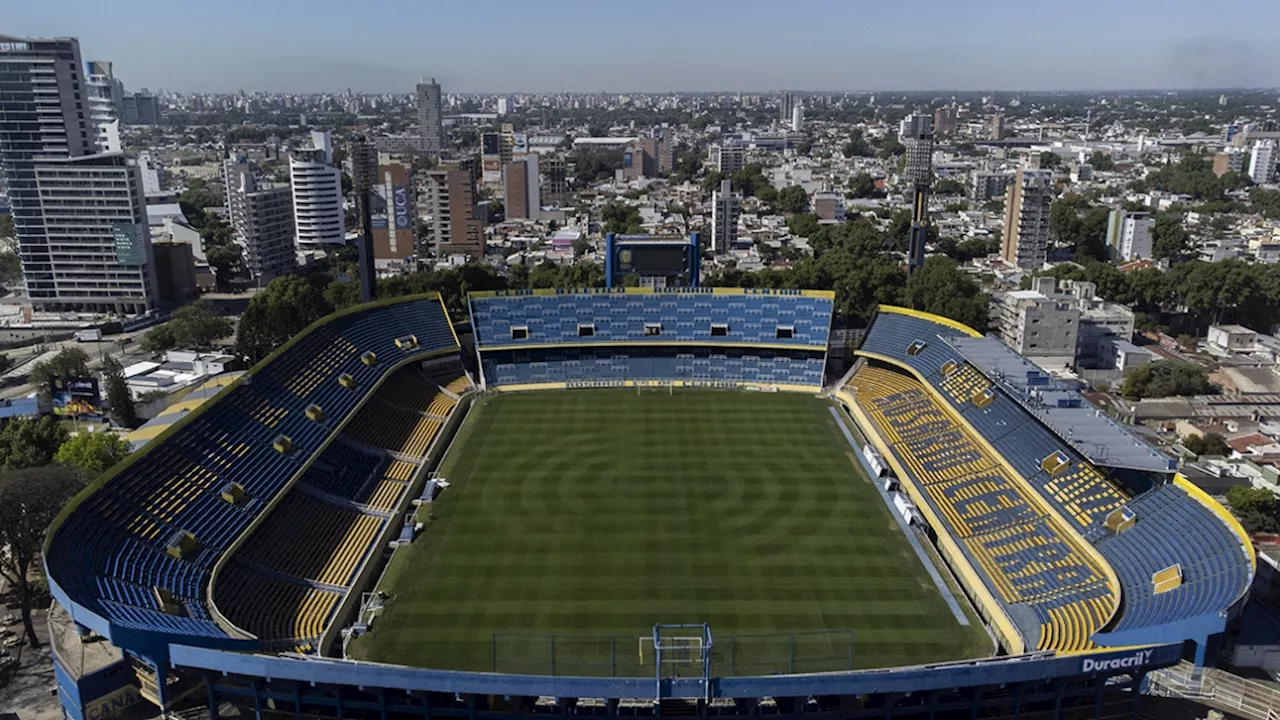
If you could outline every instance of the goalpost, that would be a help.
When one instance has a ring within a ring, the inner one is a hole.
[[[663,679],[692,680],[698,684],[705,698],[710,698],[710,667],[713,642],[709,625],[704,624],[655,624],[651,635],[638,637],[638,650],[641,666],[652,662],[655,672],[655,697],[661,697]]]

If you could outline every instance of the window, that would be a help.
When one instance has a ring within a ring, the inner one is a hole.
[[[593,337],[595,334],[595,328],[594,324],[578,324],[578,337]]]
[[[658,336],[661,334],[662,326],[660,323],[644,323],[644,336]]]
[[[783,326],[779,325],[776,329],[776,339],[792,339],[794,335],[794,327],[790,326]]]
[[[521,340],[529,338],[529,331],[527,326],[513,326],[511,329],[511,336],[513,340]]]
[[[727,337],[729,328],[727,324],[712,324],[710,327],[710,333],[712,337]]]

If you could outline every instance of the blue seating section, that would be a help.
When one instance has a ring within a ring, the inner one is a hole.
[[[1249,563],[1237,537],[1216,515],[1172,484],[1156,484],[1154,489],[1133,483],[1142,493],[1135,498],[1043,425],[996,384],[985,378],[942,340],[963,335],[959,330],[924,318],[892,312],[879,313],[860,350],[889,358],[917,370],[982,437],[1068,522],[1103,555],[1119,577],[1122,590],[1122,611],[1111,632],[1158,626],[1227,610],[1250,582]],[[1036,616],[1044,626],[1040,647],[1080,646],[1067,628],[1078,625],[1079,609],[1036,606]],[[1183,585],[1156,596],[1151,575],[1175,564],[1182,565]],[[1126,504],[1139,518],[1133,527],[1115,536],[1104,526],[1106,516]],[[955,488],[983,482],[976,463],[964,483],[930,485],[933,471],[923,465],[912,468],[935,497],[939,487]],[[1053,453],[1062,453],[1068,464],[1051,475],[1041,463]],[[987,557],[986,541],[974,554],[982,556],[980,565],[1001,564],[1000,558]],[[1032,534],[1013,532],[1027,552],[1037,543]],[[1083,606],[1087,619],[1096,619],[1097,601]],[[953,513],[957,536],[964,537],[966,525]],[[980,406],[974,399],[989,387],[994,394]],[[1012,531],[1004,529],[986,536],[990,539]]]
[[[659,348],[653,347],[597,348],[547,348],[512,351],[491,351],[481,354],[485,380],[491,386],[530,384],[624,381],[710,381],[804,386],[818,389],[823,383],[824,353],[762,349],[690,347]]]
[[[355,447],[335,439],[303,475],[302,482],[321,491],[344,498],[355,498],[358,492],[369,480],[373,474],[389,465],[390,459]]]
[[[776,291],[769,294],[719,291],[641,292],[634,289],[630,292],[578,293],[571,291],[547,291],[555,294],[501,295],[476,294],[470,298],[472,319],[479,348],[520,345],[535,346],[553,344],[660,344],[677,342],[713,345],[775,345],[826,349],[833,307],[832,294],[809,291]],[[527,337],[513,337],[512,327],[528,328]],[[578,326],[591,325],[594,331],[585,337]],[[713,335],[712,326],[724,326],[724,335]]]
[[[410,356],[458,350],[457,343],[439,299],[410,300],[339,316],[306,334],[265,365],[201,409],[200,414],[116,474],[100,489],[85,499],[54,533],[47,561],[51,576],[75,602],[119,625],[203,637],[227,637],[210,619],[205,607],[211,570],[223,552],[300,470],[314,452],[396,362]],[[378,459],[334,442],[309,475],[308,482],[340,484]],[[179,560],[165,552],[170,537],[179,530],[195,535],[199,550]],[[161,613],[152,594],[157,586],[170,592],[180,604],[183,615]],[[235,506],[221,499],[221,488],[234,481],[245,489],[246,501]],[[409,352],[395,347],[396,337],[415,334],[419,346]],[[294,450],[286,455],[272,448],[273,440],[282,434],[291,439]],[[321,423],[307,419],[304,411],[316,403],[326,414]],[[358,383],[354,389],[342,388],[337,378],[347,372]],[[379,361],[371,366],[360,361],[364,352],[375,352]]]
[[[1098,549],[1117,572],[1124,592],[1124,613],[1114,631],[1158,626],[1228,609],[1250,581],[1248,561],[1237,537],[1222,521],[1175,485],[1163,485],[1145,494],[1128,505],[1138,516],[1132,528],[1098,542]],[[1176,563],[1181,563],[1183,578],[1181,586],[1157,595],[1153,593],[1152,574]]]

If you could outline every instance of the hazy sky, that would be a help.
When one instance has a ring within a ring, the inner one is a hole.
[[[448,92],[733,90],[1095,89],[1280,86],[1280,0],[771,0],[180,0],[2,0],[5,34],[79,36],[84,59],[112,60],[125,87],[213,92],[238,90],[407,92],[420,76],[436,76]]]

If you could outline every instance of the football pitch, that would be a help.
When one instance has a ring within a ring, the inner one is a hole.
[[[958,623],[855,458],[825,402],[807,395],[730,391],[579,390],[513,394],[485,399],[474,405],[440,470],[452,485],[418,515],[434,517],[416,541],[397,551],[379,586],[390,598],[370,633],[353,641],[348,652],[359,659],[445,669],[574,675],[653,676],[652,629],[655,623],[708,623],[714,636],[713,675],[765,674],[898,666],[989,655],[990,639],[974,616],[967,627]]]

